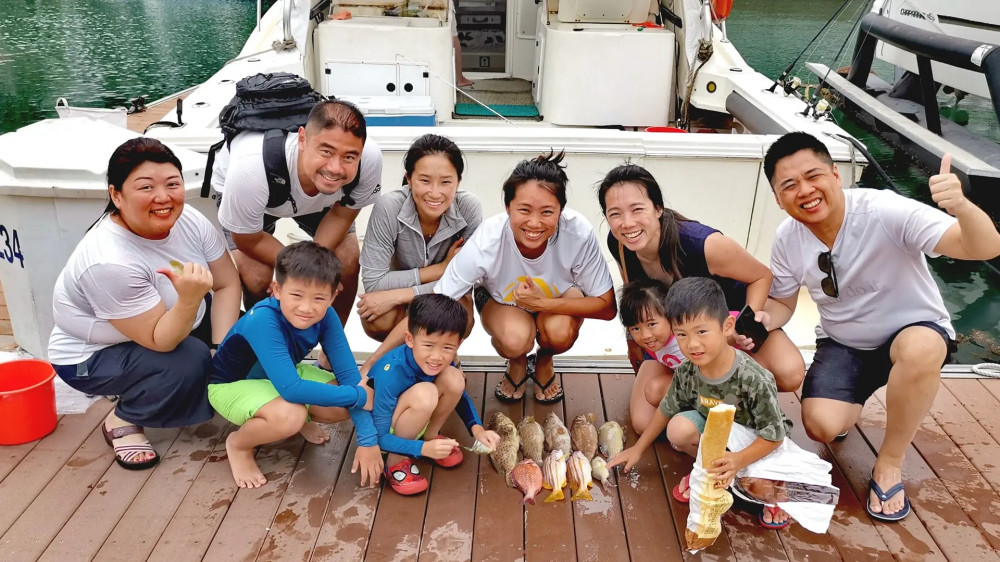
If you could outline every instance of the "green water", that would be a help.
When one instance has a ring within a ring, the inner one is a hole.
[[[237,54],[255,22],[256,4],[253,0],[0,0],[0,134],[43,118],[55,117],[55,99],[65,96],[73,106],[120,107],[139,94],[152,101],[203,81],[225,62]],[[776,76],[793,60],[841,4],[841,0],[746,0],[736,2],[728,24],[729,36],[748,62],[766,75]],[[931,264],[958,331],[965,334],[978,329],[995,336],[1000,330],[1000,292],[997,277],[978,264],[936,258]],[[864,141],[903,192],[926,201],[928,173],[838,115],[844,127]],[[857,18],[864,14],[856,7],[849,7],[816,48],[808,50],[795,71],[807,83],[817,82],[801,66],[806,60],[823,62],[834,68],[848,64],[853,41],[836,61],[835,54]],[[974,116],[970,127],[1000,139],[995,119],[984,100],[966,100],[962,106]],[[959,360],[975,363],[990,356],[981,346],[970,343],[961,346]],[[874,185],[880,180],[867,173],[860,183]]]

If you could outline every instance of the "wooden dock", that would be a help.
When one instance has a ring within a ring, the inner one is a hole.
[[[196,427],[147,432],[163,459],[155,469],[135,472],[120,469],[100,434],[100,424],[113,403],[101,400],[85,414],[63,416],[56,431],[38,442],[0,448],[0,561],[164,560],[169,561],[278,560],[565,561],[684,560],[781,561],[876,560],[967,562],[1000,558],[1000,381],[947,379],[907,455],[904,474],[914,513],[898,525],[872,521],[864,511],[870,470],[884,433],[884,393],[870,400],[858,425],[843,442],[827,446],[811,442],[797,424],[793,439],[833,463],[833,482],[842,492],[828,535],[816,535],[795,524],[782,531],[764,530],[740,503],[724,516],[725,532],[709,550],[692,556],[683,549],[683,526],[688,507],[673,500],[668,492],[689,469],[692,461],[661,442],[648,451],[632,475],[617,474],[617,487],[593,490],[594,501],[544,503],[523,507],[520,492],[507,487],[486,458],[469,454],[461,466],[447,470],[420,461],[421,470],[432,480],[428,493],[406,498],[384,488],[359,488],[358,476],[350,472],[354,452],[353,431],[348,422],[331,426],[333,441],[321,446],[306,444],[300,436],[260,448],[257,459],[270,482],[257,490],[237,489],[232,481],[223,440],[234,427],[219,418]],[[492,394],[500,373],[469,373],[468,391],[488,415],[500,409],[513,419],[555,411],[566,418],[593,411],[599,424],[609,418],[629,426],[627,407],[633,375],[562,373],[567,400],[554,406],[541,406],[529,398],[520,405],[499,404]],[[783,394],[781,403],[792,420],[799,420],[800,404],[794,394]],[[471,440],[455,415],[444,429],[467,445]]]

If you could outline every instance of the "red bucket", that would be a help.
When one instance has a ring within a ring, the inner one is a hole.
[[[658,133],[687,133],[687,130],[675,127],[663,126],[655,126],[653,127],[648,127],[644,130],[647,132]]]
[[[57,422],[54,383],[55,371],[49,362],[36,359],[22,359],[0,363],[0,445],[15,445],[37,440],[49,434],[55,429]]]

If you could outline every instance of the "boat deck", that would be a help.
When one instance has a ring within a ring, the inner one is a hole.
[[[115,464],[98,426],[113,404],[102,399],[83,414],[63,416],[55,433],[33,443],[0,449],[0,560],[168,560],[548,560],[812,560],[1000,560],[1000,380],[946,379],[908,454],[904,471],[914,513],[900,524],[873,523],[863,509],[869,472],[884,434],[884,393],[869,401],[860,423],[843,442],[825,446],[811,442],[797,425],[794,440],[834,463],[833,482],[842,492],[828,535],[815,535],[794,524],[783,531],[767,531],[757,525],[756,516],[737,505],[724,516],[725,532],[708,551],[692,556],[683,550],[683,526],[688,508],[670,498],[669,489],[688,471],[692,461],[661,441],[645,455],[632,476],[617,475],[618,487],[593,490],[594,501],[543,503],[522,508],[519,491],[507,488],[486,457],[470,455],[457,469],[440,469],[422,461],[421,470],[432,479],[429,493],[406,498],[384,489],[361,488],[350,470],[354,449],[352,428],[348,422],[331,426],[333,441],[321,446],[306,444],[299,436],[260,449],[257,458],[269,481],[262,489],[238,490],[232,481],[223,440],[234,427],[218,418],[194,428],[148,431],[163,460],[152,470],[129,472]],[[491,392],[501,373],[469,373],[469,393],[488,413],[503,410],[516,422],[525,414],[541,418],[551,409],[568,419],[593,410],[599,423],[609,418],[629,425],[627,406],[633,375],[562,373],[567,400],[554,406],[542,406],[529,399],[522,405],[499,404]],[[783,394],[782,403],[788,416],[798,421],[800,405],[794,394]],[[454,415],[444,430],[454,436],[465,432]]]

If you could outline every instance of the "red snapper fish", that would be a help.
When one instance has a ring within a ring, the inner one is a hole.
[[[516,465],[511,473],[511,479],[515,486],[524,493],[523,504],[528,504],[535,505],[535,495],[541,490],[543,483],[543,476],[541,468],[530,458],[526,458]]]

